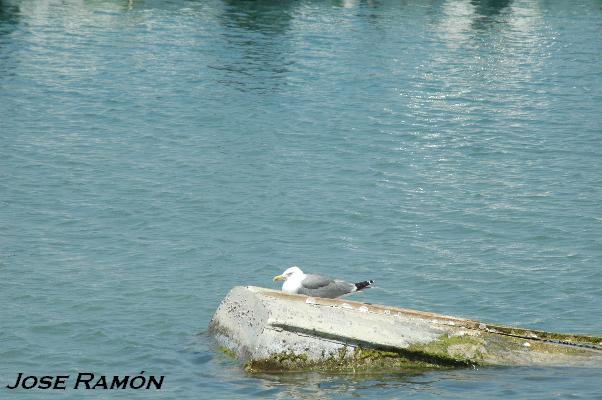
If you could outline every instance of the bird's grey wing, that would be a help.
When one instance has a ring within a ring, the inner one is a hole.
[[[312,296],[330,298],[335,298],[351,292],[355,289],[355,285],[351,283],[319,275],[313,275],[306,275],[305,279],[301,283],[301,287],[297,293]]]
[[[301,283],[304,288],[311,289],[317,289],[322,288],[330,284],[336,280],[329,277],[320,275],[311,274],[307,274]]]

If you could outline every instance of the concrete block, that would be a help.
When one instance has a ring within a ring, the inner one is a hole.
[[[457,366],[495,365],[545,365],[602,366],[602,338],[589,336],[552,333],[490,324],[450,316],[380,305],[372,305],[345,299],[328,299],[286,294],[275,290],[249,286],[233,288],[217,309],[209,325],[209,330],[220,347],[237,358],[251,371],[312,370],[355,372],[380,370],[393,371],[420,368],[443,368]]]

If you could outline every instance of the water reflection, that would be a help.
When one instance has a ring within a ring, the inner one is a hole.
[[[475,30],[483,30],[487,29],[494,24],[498,24],[504,22],[504,16],[506,13],[510,13],[510,5],[512,4],[512,0],[472,0],[471,3],[474,8],[474,13],[472,27]]]
[[[224,25],[230,28],[240,28],[269,35],[275,35],[285,33],[289,28],[294,10],[298,2],[287,0],[282,1],[268,0],[261,0],[255,1],[245,0],[241,1],[237,0],[223,0],[224,6],[224,11],[222,15],[222,21]]]
[[[546,57],[542,50],[541,36],[533,33],[540,29],[541,15],[537,4],[526,4],[516,8],[511,0],[450,0],[443,3],[439,18],[433,25],[444,48],[432,52],[428,68],[416,81],[416,89],[410,97],[410,107],[420,117],[419,121],[426,127],[449,126],[442,116],[451,114],[455,115],[459,130],[450,130],[449,135],[454,140],[469,127],[481,122],[477,116],[486,104],[496,104],[496,110],[504,110],[505,118],[528,119],[536,116],[526,114],[530,109],[522,97],[522,93],[514,88],[525,82],[531,81],[541,68]],[[428,143],[429,146],[441,143],[442,132],[438,132],[433,143]],[[541,100],[537,107],[546,105]],[[459,143],[467,142],[461,139]]]
[[[20,19],[20,11],[18,5],[10,1],[4,0],[0,0],[0,85],[2,82],[1,78],[12,74],[10,72],[14,67],[14,59],[11,59],[15,49],[11,47],[9,42],[11,33],[15,30],[19,23]]]
[[[242,91],[256,91],[261,92],[274,90],[284,84],[284,78],[290,64],[287,60],[290,43],[287,35],[298,3],[293,1],[277,1],[271,0],[249,1],[223,0],[223,11],[219,17],[220,22],[225,28],[221,35],[230,51],[219,53],[223,56],[214,64],[210,68],[220,71],[221,75],[217,80],[223,84],[234,87]]]
[[[4,0],[0,0],[0,35],[5,31],[5,25],[14,25],[18,23],[20,11],[19,13],[19,6],[11,1]]]
[[[403,388],[406,390],[430,384],[429,371],[420,371],[409,369],[393,374],[342,374],[338,375],[314,372],[267,374],[252,374],[253,378],[258,380],[259,391],[270,394],[277,398],[308,399],[330,399],[336,396],[345,396],[362,397],[362,394],[368,394],[375,390],[393,393]]]
[[[382,5],[381,4],[380,2],[375,0],[337,0],[335,3],[337,6],[345,8],[354,8],[360,6],[364,6],[372,8],[375,8]]]
[[[448,43],[451,47],[456,47],[463,42],[471,40],[481,31],[492,29],[499,30],[500,24],[504,24],[513,17],[512,0],[467,0],[465,1],[449,1],[444,4],[443,9],[443,19],[438,23],[440,31],[446,35],[449,40]]]
[[[512,4],[513,0],[472,0],[471,2],[475,8],[476,14],[483,16],[494,16],[502,12]]]

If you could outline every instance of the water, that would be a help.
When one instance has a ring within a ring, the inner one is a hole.
[[[110,375],[150,374],[167,376],[163,390],[152,392],[65,391],[60,398],[228,399],[257,398],[525,398],[601,398],[600,369],[540,368],[481,368],[398,376],[249,375],[213,348],[205,330],[213,312],[232,285],[249,284],[274,287],[270,278],[290,265],[356,280],[375,279],[378,285],[358,299],[544,330],[601,335],[602,179],[602,3],[598,1],[310,1],[93,1],[1,0],[0,5],[0,297],[0,398],[41,399],[51,395],[41,391],[10,391],[4,387],[19,373],[60,375],[87,372]]]

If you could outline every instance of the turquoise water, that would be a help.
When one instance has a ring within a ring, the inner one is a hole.
[[[546,330],[602,335],[602,173],[602,3],[598,1],[376,1],[52,1],[0,0],[0,398],[143,398],[148,399],[345,398],[517,398],[521,399],[602,398],[601,369],[543,368],[482,368],[397,376],[249,375],[213,348],[205,329],[214,310],[232,286],[245,284],[275,287],[270,278],[291,265],[352,280],[376,279],[377,286],[357,299]],[[166,375],[162,391],[10,391],[5,388],[19,372],[44,375],[78,374],[135,375]]]

